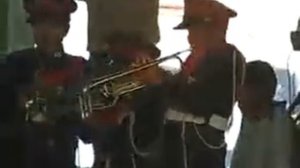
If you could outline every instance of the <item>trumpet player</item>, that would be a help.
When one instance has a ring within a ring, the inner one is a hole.
[[[169,94],[169,98],[171,105],[166,114],[165,136],[165,144],[164,142],[166,168],[180,168],[184,167],[194,168],[198,167],[213,168],[225,168],[226,144],[224,138],[224,132],[226,131],[230,117],[232,113],[233,104],[235,101],[236,92],[242,83],[244,59],[236,47],[226,42],[226,32],[229,20],[237,15],[235,11],[214,0],[186,0],[183,21],[174,29],[187,29],[188,33],[188,40],[192,48],[192,52],[185,62],[183,71],[177,75],[178,79],[168,84],[173,85]]]
[[[142,148],[145,150],[156,143],[160,133],[163,120],[163,113],[160,96],[162,92],[158,86],[161,82],[162,72],[156,65],[154,67],[138,72],[126,77],[121,80],[130,80],[142,82],[150,86],[136,93],[131,93],[120,100],[115,106],[101,110],[95,111],[86,118],[86,122],[92,127],[94,131],[92,139],[95,153],[95,157],[94,168],[101,168],[108,165],[113,168],[123,167],[123,168],[135,166],[140,167],[150,166],[153,161],[145,156],[140,156],[136,148]],[[126,69],[138,67],[142,64],[147,63],[156,59],[160,56],[160,50],[153,44],[147,41],[140,36],[134,33],[130,33],[116,32],[107,38],[107,49],[104,57],[111,59],[107,65],[103,64],[103,58],[91,58],[90,63],[90,71],[91,77]],[[135,116],[135,122],[132,126],[132,117],[133,112]],[[158,152],[153,150],[153,153]]]
[[[37,47],[14,52],[7,56],[7,63],[11,72],[11,84],[14,88],[16,100],[15,104],[18,115],[22,117],[26,127],[23,131],[25,148],[25,163],[20,167],[29,168],[75,168],[75,150],[77,146],[77,136],[88,141],[88,134],[83,134],[84,127],[81,121],[79,109],[75,100],[77,101],[76,92],[79,92],[85,67],[85,60],[79,57],[72,56],[64,52],[62,41],[68,32],[69,28],[70,14],[76,10],[77,6],[73,0],[65,0],[61,1],[53,0],[24,0],[24,8],[28,15],[28,22],[31,26]]]

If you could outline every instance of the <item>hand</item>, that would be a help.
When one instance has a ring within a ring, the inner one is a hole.
[[[160,68],[159,69],[158,65],[154,65],[156,66],[150,67],[140,71],[133,74],[133,78],[137,79],[136,80],[146,84],[157,84],[161,83],[162,79],[162,76]],[[151,62],[154,61],[154,60],[150,58],[151,57],[145,54],[140,54],[135,61],[131,66],[131,67],[135,68],[146,64]]]
[[[116,105],[116,106],[99,111],[96,111],[91,114],[86,118],[84,120],[85,123],[92,126],[96,126],[100,124],[111,125],[121,125],[123,121],[129,114],[130,110],[128,109],[128,105],[121,103],[120,103]]]

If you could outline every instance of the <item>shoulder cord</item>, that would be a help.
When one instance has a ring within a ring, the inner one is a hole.
[[[236,89],[237,89],[236,87],[236,83],[237,81],[236,80],[237,76],[236,78],[237,64],[237,51],[235,48],[233,51],[232,63],[233,61],[232,68],[232,103],[231,112],[233,112],[233,110],[236,100],[236,92],[237,94]],[[231,114],[229,118],[228,127],[227,125],[226,131],[228,131],[233,121],[233,115]],[[243,74],[242,76],[244,76]],[[244,67],[243,68],[244,70]]]
[[[186,133],[186,124],[183,120],[182,124],[181,135],[182,142],[183,156],[184,168],[188,168],[187,152],[186,141],[185,137]]]
[[[235,104],[236,100],[236,81],[237,83],[236,78],[236,74],[237,66],[236,68],[237,60],[237,52],[234,48],[233,53],[233,62],[232,67],[233,65],[232,72],[232,92],[233,90],[232,95],[232,107],[231,111],[233,111],[233,108]],[[231,116],[232,118],[232,115]]]
[[[135,155],[133,154],[131,154],[131,156],[132,168],[137,168],[136,164]]]
[[[136,164],[135,154],[142,157],[145,157],[151,154],[148,152],[143,152],[139,150],[134,141],[134,136],[133,129],[135,122],[135,114],[134,112],[130,112],[129,119],[129,137],[130,143],[133,149],[133,153],[131,155],[132,168],[136,168],[137,167]]]
[[[200,133],[198,129],[196,124],[193,124],[193,126],[198,138],[201,140],[204,145],[210,149],[216,150],[224,148],[226,146],[226,142],[224,141],[221,143],[217,145],[213,145],[207,142],[207,141]]]
[[[111,166],[111,158],[109,157],[105,159],[105,163],[104,168],[111,168],[110,164]]]
[[[139,155],[137,156],[145,157],[151,154],[149,153],[151,152],[143,152],[139,150],[134,141],[134,136],[133,129],[135,122],[135,113],[133,112],[131,112],[129,116],[129,136],[130,142],[135,154]]]

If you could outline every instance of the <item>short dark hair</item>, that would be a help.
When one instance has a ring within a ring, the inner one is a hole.
[[[262,98],[267,98],[272,100],[275,94],[277,85],[277,80],[275,71],[269,63],[262,61],[253,61],[246,64],[246,69],[245,84],[244,82],[245,87],[251,87],[257,89],[258,92],[260,92],[260,96],[262,96]]]

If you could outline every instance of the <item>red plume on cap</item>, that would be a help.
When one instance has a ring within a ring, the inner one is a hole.
[[[30,15],[29,20],[31,22],[41,19],[45,20],[46,19],[52,19],[60,21],[69,21],[70,19],[70,14],[76,11],[77,7],[77,4],[73,1],[75,0],[24,0],[24,8],[26,12]]]

